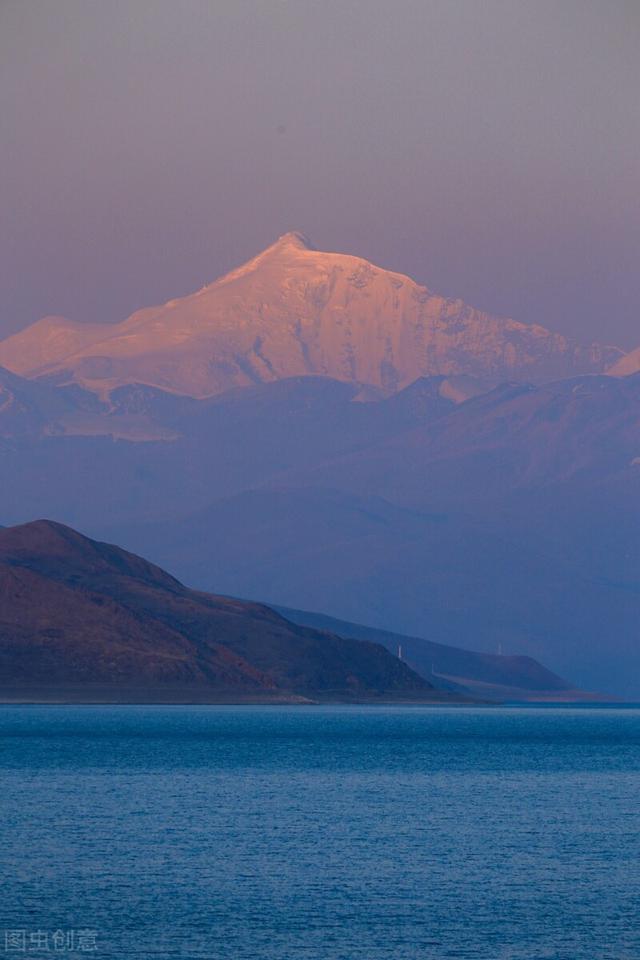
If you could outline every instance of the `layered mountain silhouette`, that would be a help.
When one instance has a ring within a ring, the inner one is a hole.
[[[322,614],[279,607],[279,612],[295,623],[331,631],[343,636],[380,643],[393,653],[400,653],[403,659],[437,686],[482,699],[494,699],[498,701],[575,702],[604,699],[600,696],[576,689],[567,681],[553,673],[533,658],[525,656],[481,653],[432,642],[421,637],[413,637],[343,621]]]
[[[458,300],[440,297],[406,276],[387,271],[355,256],[317,251],[299,232],[286,235],[251,261],[191,295],[138,311],[118,324],[79,323],[49,316],[0,343],[0,364],[17,374],[82,384],[104,396],[121,385],[144,384],[195,397],[213,396],[229,389],[291,377],[315,375],[372,385],[390,394],[422,376],[466,374],[483,377],[538,380],[584,373],[602,372],[621,358],[621,350],[598,344],[581,344],[539,326],[495,318]]]
[[[94,541],[63,525],[44,520],[0,531],[0,693],[4,696],[46,695],[50,698],[147,699],[236,699],[261,700],[313,698],[347,700],[394,699],[449,701],[457,698],[435,688],[379,644],[341,638],[329,632],[296,625],[262,605],[191,591],[159,568],[112,545]]]
[[[258,257],[192,296],[139,312],[118,325],[73,324],[50,317],[0,343],[0,405],[0,523],[15,524],[45,515],[141,553],[201,590],[249,597],[480,653],[532,656],[582,686],[637,698],[640,693],[640,649],[637,642],[640,598],[640,374],[634,374],[635,355],[596,345],[579,345],[539,327],[497,320],[354,257],[316,251],[299,234],[288,234]]]
[[[481,654],[296,610],[276,611],[263,605],[191,590],[158,567],[118,547],[83,536],[71,528],[51,521],[37,521],[0,530],[0,698],[13,699],[252,701],[292,701],[315,700],[447,702],[500,699],[576,701],[593,698],[528,657]]]
[[[115,524],[114,537],[144,552],[199,586],[333,614],[337,617],[478,650],[526,653],[590,687],[633,695],[640,659],[636,627],[640,613],[640,458],[640,380],[589,377],[538,386],[506,385],[457,405],[433,406],[433,385],[369,405],[333,395],[329,384],[321,384],[326,399],[315,410],[292,391],[275,416],[270,397],[228,399],[225,417],[207,420],[208,449],[216,451],[218,467],[210,460],[208,507],[195,506],[206,498],[193,486],[192,509],[151,522]],[[192,470],[195,448],[184,440]],[[270,395],[275,385],[259,388]]]
[[[74,384],[60,387],[43,380],[29,380],[0,367],[0,437],[9,440],[35,439],[50,436],[106,436],[136,441],[172,439],[174,434],[154,420],[135,402],[131,402],[124,396],[102,401],[93,393]],[[126,387],[120,394],[135,392]]]
[[[251,387],[200,401],[146,387],[124,387],[114,392],[100,415],[114,433],[89,436],[47,433],[0,438],[1,523],[16,523],[44,513],[140,552],[196,587],[329,614],[338,618],[478,651],[531,655],[585,687],[634,697],[638,692],[640,592],[640,414],[639,379],[591,376],[540,385],[506,384],[457,403],[451,396],[461,384],[450,378],[423,378],[391,397],[362,403],[360,386],[308,376]],[[117,421],[136,416],[163,439],[123,440]]]

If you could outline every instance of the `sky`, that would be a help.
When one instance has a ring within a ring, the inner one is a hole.
[[[289,229],[302,230],[318,248],[357,254],[495,314],[542,324],[582,339],[597,339],[631,348],[640,344],[640,56],[640,4],[630,0],[196,0],[0,0],[0,243],[1,337],[51,313],[88,321],[119,321],[138,308],[188,293],[249,258]]]

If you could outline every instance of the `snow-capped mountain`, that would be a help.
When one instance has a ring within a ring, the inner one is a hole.
[[[379,268],[358,257],[315,250],[300,233],[290,232],[249,262],[193,294],[139,311],[117,324],[79,323],[51,316],[0,342],[0,365],[27,377],[51,376],[58,382],[76,382],[104,394],[121,385],[140,383],[196,397],[211,396],[232,388],[297,376],[318,375],[369,384],[392,394],[421,376],[444,375],[540,380],[585,373],[600,373],[619,360],[622,352],[611,346],[581,344],[541,327],[493,317],[458,300],[440,297],[408,277]]]

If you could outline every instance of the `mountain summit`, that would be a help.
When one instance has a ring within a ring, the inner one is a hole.
[[[463,374],[496,378],[541,380],[573,374],[601,372],[620,358],[620,350],[596,344],[582,345],[542,327],[493,317],[456,299],[442,298],[404,275],[384,270],[359,257],[316,250],[302,233],[290,231],[250,261],[193,294],[141,310],[117,324],[76,323],[57,317],[48,317],[0,343],[0,364],[26,377],[54,376],[58,382],[78,382],[102,394],[124,384],[141,383],[196,397],[210,396],[232,388],[295,376],[320,375],[373,385],[391,394],[421,376]]]

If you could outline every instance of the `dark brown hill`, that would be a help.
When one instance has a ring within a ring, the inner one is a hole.
[[[117,547],[92,540],[61,524],[43,520],[0,530],[0,686],[3,697],[20,696],[37,690],[42,698],[177,700],[268,700],[304,698],[328,700],[442,700],[445,696],[377,643],[342,639],[330,633],[293,624],[267,607],[189,590],[161,569]]]

